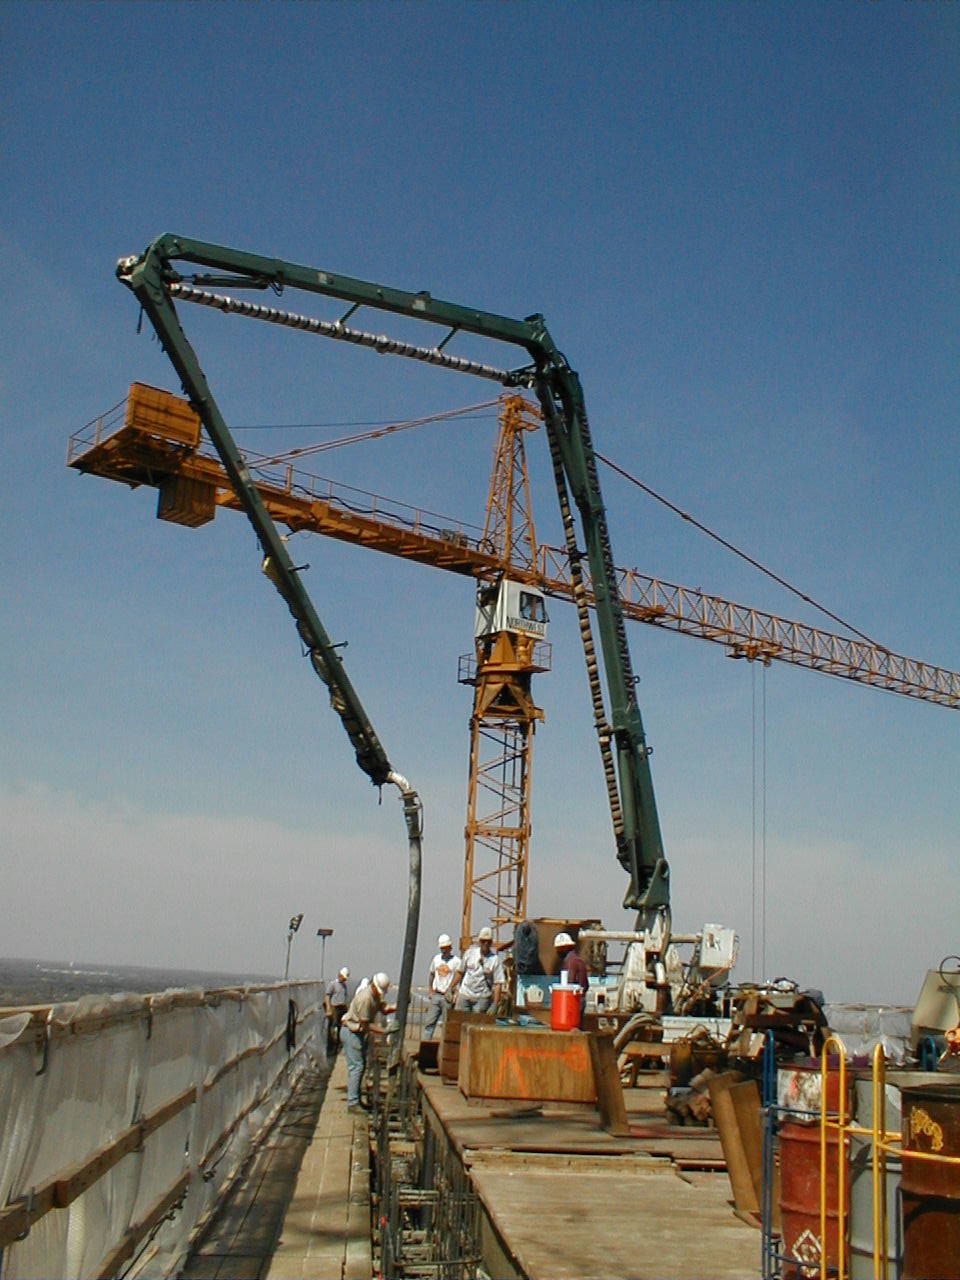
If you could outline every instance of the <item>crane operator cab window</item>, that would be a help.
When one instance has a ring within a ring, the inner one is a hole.
[[[498,584],[484,584],[478,589],[475,637],[479,638],[505,631],[529,635],[538,639],[545,638],[548,619],[543,593],[527,585],[504,579]]]

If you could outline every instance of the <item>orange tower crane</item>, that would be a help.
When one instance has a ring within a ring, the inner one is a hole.
[[[532,701],[531,677],[550,668],[550,647],[545,640],[546,614],[543,594],[529,583],[516,581],[504,573],[478,586],[474,653],[460,659],[459,681],[475,687],[470,729],[469,775],[465,832],[465,861],[460,943],[465,948],[481,923],[489,922],[499,943],[501,930],[524,920],[526,912],[528,854],[531,830],[530,791],[533,735],[544,712]],[[539,428],[539,413],[519,395],[501,398],[498,435],[481,546],[514,570],[534,571],[538,557],[524,445],[524,433]]]

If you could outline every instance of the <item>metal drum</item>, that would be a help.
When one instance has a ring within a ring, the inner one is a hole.
[[[822,1255],[825,1249],[827,1266],[836,1269],[845,1226],[839,1222],[838,1167],[838,1134],[835,1126],[828,1128],[826,1135],[826,1245],[821,1238],[820,1205],[820,1114],[822,1083],[821,1067],[814,1059],[805,1064],[781,1069],[778,1074],[780,1181],[780,1200],[782,1275],[785,1280],[804,1280],[820,1276]],[[826,1104],[830,1114],[839,1110],[839,1073],[834,1062],[826,1076]]]
[[[959,1082],[909,1087],[902,1090],[902,1149],[904,1154],[901,1181],[904,1234],[903,1280],[960,1280],[960,1165],[925,1159],[911,1159],[907,1153],[913,1151],[944,1157],[960,1158],[960,1086]]]
[[[784,1280],[805,1280],[821,1275],[821,1257],[825,1250],[827,1268],[835,1270],[839,1259],[838,1244],[843,1238],[843,1228],[838,1219],[839,1204],[838,1187],[838,1135],[835,1129],[827,1131],[826,1172],[826,1243],[821,1238],[820,1205],[820,1129],[818,1124],[787,1123],[781,1126],[779,1134],[781,1187],[780,1192],[781,1239]]]
[[[874,1280],[875,1274],[873,1259],[873,1143],[868,1135],[852,1134],[849,1143],[850,1173],[850,1211],[849,1218],[850,1280]],[[888,1153],[886,1159],[886,1236],[883,1248],[889,1280],[900,1280],[902,1266],[902,1228],[899,1197],[901,1166],[899,1155]],[[915,1071],[887,1072],[885,1083],[884,1126],[886,1133],[899,1133],[901,1121],[901,1090],[909,1086],[942,1082],[943,1077],[931,1072]],[[868,1129],[873,1125],[873,1087],[872,1076],[857,1077],[854,1087],[854,1115],[858,1127]]]

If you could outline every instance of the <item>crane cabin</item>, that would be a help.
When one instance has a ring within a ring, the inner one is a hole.
[[[545,639],[548,620],[544,593],[527,584],[503,578],[497,583],[480,585],[477,594],[477,604],[475,620],[475,639],[480,640],[502,632],[525,635],[538,640]]]

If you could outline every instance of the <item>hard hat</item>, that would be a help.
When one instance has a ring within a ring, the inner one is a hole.
[[[340,968],[338,976],[343,979],[349,978],[350,974],[349,968],[345,966]]]
[[[573,947],[575,944],[571,936],[565,932],[561,932],[554,937],[554,946],[559,949],[565,947]]]
[[[365,977],[360,980],[358,987],[358,991],[362,991],[370,985],[370,978]]]
[[[487,940],[492,940],[493,936],[492,931],[489,927],[482,927],[477,935],[478,941]]]
[[[390,980],[388,976],[385,972],[379,972],[372,978],[372,983],[380,995],[385,995],[390,985]]]
[[[444,933],[439,936],[438,941],[438,945],[441,949],[453,946],[452,945],[452,941],[449,935]]]

